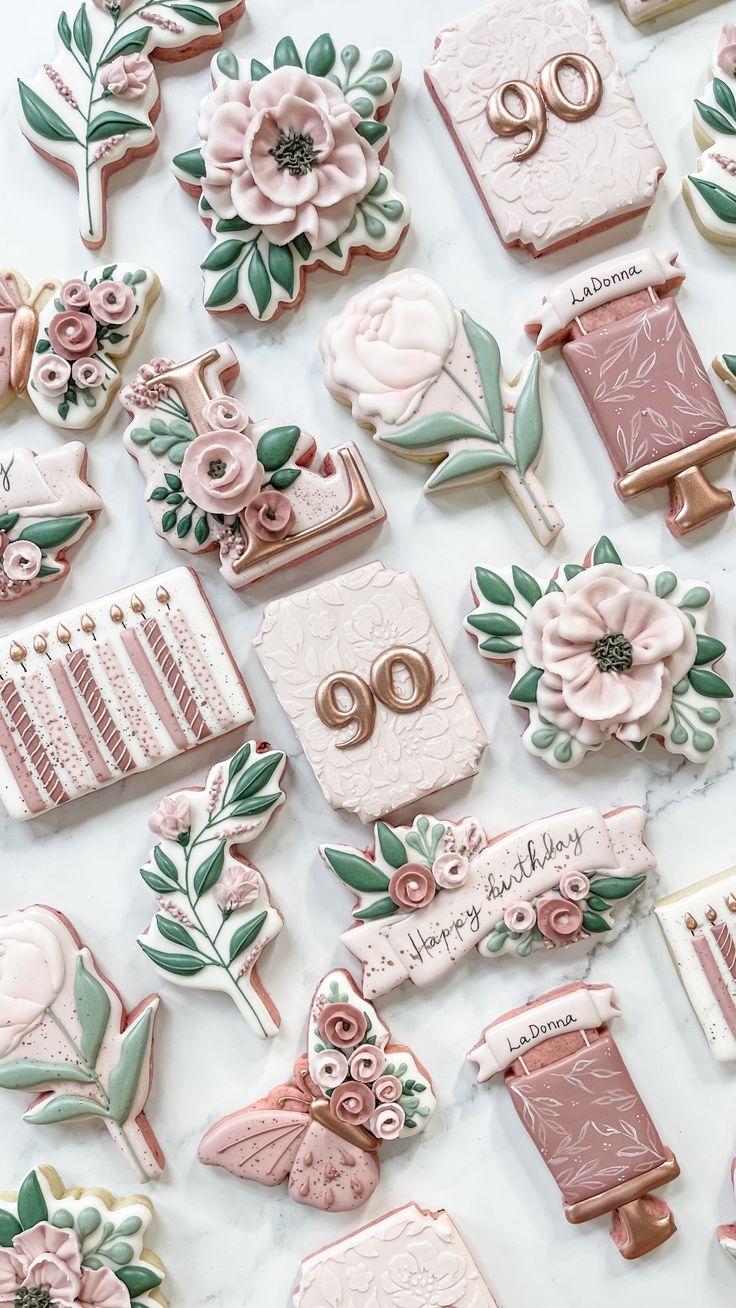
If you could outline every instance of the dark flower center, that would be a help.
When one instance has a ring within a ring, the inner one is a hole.
[[[211,479],[221,479],[225,474],[227,470],[227,464],[220,458],[211,460],[208,466],[208,474]]]
[[[54,1308],[54,1303],[51,1297],[50,1289],[46,1287],[21,1287],[16,1291],[15,1302],[15,1308]]]
[[[614,634],[610,633],[597,639],[592,649],[592,654],[601,672],[624,671],[630,669],[633,663],[633,653],[631,643],[622,633]]]
[[[280,130],[277,144],[269,152],[273,157],[279,170],[287,169],[294,176],[303,176],[311,172],[318,160],[312,136],[305,133],[300,133],[291,129],[287,132]]]

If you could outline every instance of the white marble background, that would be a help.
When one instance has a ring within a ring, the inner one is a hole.
[[[636,801],[646,804],[663,893],[736,863],[733,806],[736,727],[727,723],[720,751],[704,769],[678,762],[653,745],[641,759],[613,745],[574,772],[556,774],[527,755],[520,743],[521,716],[506,700],[507,676],[481,661],[462,630],[472,564],[544,566],[545,558],[499,485],[428,501],[421,495],[422,468],[391,459],[359,435],[390,516],[385,528],[238,596],[228,592],[210,556],[197,565],[256,701],[256,732],[289,753],[288,800],[254,852],[286,917],[286,928],[266,956],[263,975],[283,1014],[282,1034],[266,1046],[255,1039],[224,996],[186,991],[163,981],[150,1117],[168,1155],[165,1176],[149,1189],[157,1211],[153,1243],[168,1265],[170,1300],[180,1308],[286,1308],[301,1256],[408,1199],[451,1211],[503,1308],[627,1305],[631,1308],[722,1308],[733,1303],[736,1271],[714,1241],[715,1224],[736,1218],[729,1171],[736,1144],[734,1072],[712,1060],[645,903],[622,938],[583,961],[560,955],[483,962],[475,954],[433,991],[398,991],[382,1007],[397,1039],[411,1044],[433,1074],[441,1108],[421,1140],[385,1149],[381,1185],[358,1215],[330,1217],[196,1163],[195,1148],[205,1126],[284,1079],[303,1044],[307,1003],[315,982],[331,966],[350,962],[337,934],[348,923],[351,901],[316,857],[318,841],[363,840],[361,827],[328,809],[250,646],[266,600],[372,558],[414,571],[492,741],[476,781],[430,806],[438,815],[476,814],[492,832],[583,801],[605,808]],[[680,180],[697,156],[690,123],[692,98],[702,90],[708,54],[730,6],[696,3],[645,29],[633,29],[613,0],[595,7],[670,168],[649,219],[538,262],[501,248],[422,81],[435,32],[463,9],[467,0],[254,1],[227,38],[235,50],[269,59],[278,37],[290,32],[300,45],[329,29],[339,44],[392,45],[404,59],[404,77],[393,113],[390,163],[414,208],[413,227],[396,263],[424,267],[499,338],[509,372],[518,370],[530,348],[520,326],[561,273],[644,242],[679,251],[689,274],[678,301],[705,359],[736,346],[733,251],[708,245],[694,227],[680,194]],[[679,1155],[683,1177],[666,1191],[681,1228],[674,1240],[636,1265],[621,1260],[607,1234],[607,1218],[574,1229],[564,1221],[556,1187],[518,1122],[501,1084],[477,1088],[465,1052],[490,1018],[572,976],[613,982],[624,1014],[615,1034],[663,1137]],[[306,303],[269,328],[244,320],[217,323],[201,309],[198,263],[208,245],[193,204],[172,179],[170,157],[194,143],[195,105],[208,86],[206,56],[184,65],[162,65],[161,150],[112,180],[109,239],[100,259],[144,260],[159,270],[165,289],[129,367],[159,353],[183,359],[227,335],[242,355],[240,394],[255,415],[300,423],[326,445],[356,436],[349,413],[332,402],[321,382],[317,338],[324,319],[385,269],[361,258],[347,280],[311,273]],[[159,983],[134,941],[151,912],[151,898],[136,873],[152,842],[145,822],[162,792],[199,779],[224,750],[219,743],[27,825],[0,821],[0,910],[39,900],[66,912],[131,1005]],[[542,371],[547,430],[542,475],[569,524],[551,554],[558,562],[579,558],[604,529],[635,564],[668,561],[677,572],[713,582],[718,598],[714,635],[734,639],[736,516],[677,543],[666,531],[664,491],[623,506],[615,496],[607,457],[562,360],[550,353]],[[49,273],[72,277],[91,260],[77,239],[75,188],[30,151],[16,124],[14,78],[31,74],[51,53],[59,0],[4,1],[0,47],[2,175],[0,262],[16,265],[32,282]],[[105,499],[105,514],[74,556],[72,577],[31,605],[2,613],[2,632],[173,565],[176,554],[153,535],[144,509],[140,473],[122,449],[118,407],[89,439],[91,478]],[[34,1128],[21,1122],[23,1096],[0,1093],[0,1188],[14,1187],[32,1163],[51,1162],[70,1184],[103,1184],[121,1193],[132,1183],[106,1132],[92,1124]],[[53,449],[60,438],[19,402],[2,416],[0,445]],[[736,396],[725,395],[726,412],[736,415]],[[736,657],[721,666],[734,682]],[[736,473],[717,469],[733,486]]]

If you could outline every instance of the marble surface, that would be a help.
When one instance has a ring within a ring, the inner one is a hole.
[[[714,1240],[715,1225],[736,1217],[728,1167],[736,1145],[732,1067],[715,1063],[681,989],[648,903],[640,901],[623,937],[584,960],[564,954],[486,962],[474,955],[431,992],[396,992],[380,1007],[396,1038],[410,1044],[433,1073],[441,1108],[418,1142],[386,1150],[381,1185],[366,1209],[352,1216],[321,1215],[196,1163],[196,1144],[209,1123],[274,1086],[303,1047],[307,1001],[321,974],[351,959],[338,940],[352,904],[317,859],[318,841],[362,843],[360,825],[328,809],[250,645],[267,600],[375,557],[415,573],[492,742],[477,779],[429,805],[438,814],[475,813],[492,832],[577,803],[645,803],[663,894],[736,863],[732,806],[736,725],[727,723],[720,750],[704,769],[685,764],[651,746],[641,758],[612,745],[573,772],[556,774],[527,755],[520,742],[521,716],[506,700],[507,676],[480,660],[460,625],[469,605],[468,577],[473,563],[544,566],[543,554],[499,485],[428,501],[421,493],[425,470],[393,459],[359,436],[390,515],[383,529],[240,595],[229,593],[209,555],[197,565],[255,699],[257,733],[289,753],[288,799],[253,852],[287,921],[262,970],[285,1019],[278,1039],[257,1043],[226,997],[159,984],[163,1001],[156,1044],[157,1070],[148,1112],[167,1154],[167,1170],[150,1191],[157,1212],[153,1244],[167,1263],[172,1306],[286,1308],[301,1256],[410,1198],[451,1211],[503,1308],[561,1308],[595,1301],[596,1308],[683,1308],[694,1301],[715,1308],[733,1303],[736,1272]],[[285,31],[304,43],[328,28],[342,44],[395,45],[404,59],[404,77],[392,116],[391,164],[414,209],[412,230],[395,264],[423,266],[500,339],[507,371],[519,369],[530,349],[520,326],[563,273],[642,242],[679,251],[689,275],[678,298],[704,360],[736,347],[733,307],[734,252],[711,246],[697,233],[680,194],[681,178],[698,156],[690,125],[691,99],[702,89],[707,58],[730,6],[697,3],[636,31],[612,0],[594,7],[670,167],[650,217],[538,262],[502,250],[422,82],[435,31],[458,14],[458,0],[376,0],[362,7],[335,0],[252,0],[249,14],[228,35],[235,50],[267,57]],[[526,1137],[501,1086],[476,1086],[465,1052],[494,1015],[575,976],[613,983],[623,1011],[615,1036],[665,1141],[676,1151],[684,1174],[666,1193],[681,1228],[674,1240],[638,1264],[625,1264],[608,1238],[606,1218],[575,1229],[564,1221],[556,1188]],[[172,179],[170,157],[192,143],[196,102],[208,85],[205,56],[186,65],[162,67],[161,150],[112,180],[109,236],[102,257],[143,260],[158,269],[165,287],[130,366],[162,352],[183,359],[227,335],[242,356],[243,374],[237,392],[255,415],[300,422],[326,445],[357,436],[350,415],[331,400],[321,382],[317,337],[325,318],[382,269],[359,259],[348,280],[312,273],[306,303],[273,326],[211,321],[201,307],[198,262],[208,245],[192,204]],[[132,1005],[158,984],[134,938],[150,917],[151,900],[136,871],[151,847],[146,820],[161,794],[199,779],[224,750],[217,744],[23,826],[1,819],[0,910],[36,901],[63,908]],[[665,492],[656,492],[626,507],[614,496],[609,462],[565,366],[553,353],[543,367],[547,449],[539,472],[568,524],[550,553],[556,561],[577,560],[604,529],[632,562],[670,561],[675,570],[711,581],[718,595],[713,635],[734,640],[736,516],[677,543],[665,529]],[[3,157],[2,258],[36,281],[49,272],[69,277],[91,262],[78,241],[74,187],[30,151],[15,122],[14,77],[31,73],[50,54],[58,0],[4,6],[0,62]],[[153,535],[143,504],[141,475],[122,447],[123,413],[115,410],[88,439],[91,478],[105,499],[105,513],[78,549],[69,581],[1,617],[2,633],[173,565],[177,556]],[[34,1128],[21,1122],[22,1095],[0,1093],[0,1188],[12,1187],[34,1162],[51,1162],[69,1183],[136,1189],[102,1128],[92,1124]],[[0,445],[53,449],[60,437],[20,402],[1,416]],[[736,414],[736,397],[722,392],[728,415]],[[734,656],[721,666],[734,680]]]

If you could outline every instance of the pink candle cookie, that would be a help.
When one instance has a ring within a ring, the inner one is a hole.
[[[23,1119],[37,1126],[93,1118],[102,1120],[125,1158],[142,1180],[158,1177],[164,1166],[163,1154],[144,1113],[153,1074],[153,1035],[159,996],[149,996],[128,1013],[116,988],[107,980],[67,919],[58,910],[36,905],[0,916],[0,1087],[33,1093],[35,1097]]]
[[[643,886],[656,863],[643,839],[646,814],[640,807],[619,808],[603,815],[594,807],[579,807],[524,825],[489,839],[475,817],[452,822],[419,815],[409,827],[375,823],[375,844],[370,852],[346,846],[320,846],[323,861],[356,896],[353,925],[341,936],[347,948],[363,963],[362,992],[371,1000],[408,981],[426,987],[445,975],[474,947],[484,959],[511,952],[524,959],[540,948],[552,949],[582,942],[591,949],[613,930],[616,909]]]
[[[32,450],[20,448],[7,451],[0,456],[0,604],[27,597],[42,586],[65,578],[70,569],[66,552],[92,528],[103,503],[87,479],[87,451],[80,442],[71,442],[54,451],[38,455]]]
[[[561,1190],[566,1219],[575,1225],[611,1212],[611,1236],[623,1258],[634,1259],[652,1251],[676,1233],[674,1218],[666,1202],[650,1193],[680,1175],[676,1157],[662,1142],[606,1024],[619,1015],[610,985],[571,983],[492,1021],[469,1055],[481,1083],[502,1072],[516,1112]]]
[[[66,1188],[53,1167],[34,1167],[23,1180],[17,1192],[0,1193],[0,1285],[7,1305],[94,1308],[168,1308],[160,1288],[166,1273],[157,1255],[144,1246],[154,1209],[147,1198],[137,1195],[119,1198],[100,1188]]]
[[[358,448],[352,443],[334,448],[316,467],[317,442],[299,427],[270,420],[252,421],[241,403],[226,392],[240,370],[233,347],[224,343],[178,366],[164,357],[143,366],[119,397],[132,419],[124,434],[124,444],[146,477],[146,503],[157,533],[177,548],[192,554],[219,550],[221,574],[237,590],[381,524],[386,514]]]
[[[528,712],[529,721],[522,740],[528,751],[554,767],[572,767],[612,738],[639,752],[652,737],[672,753],[702,764],[715,749],[722,712],[716,701],[733,697],[732,689],[713,669],[725,652],[725,645],[706,631],[712,592],[704,582],[682,580],[668,567],[626,567],[611,541],[603,536],[581,564],[561,565],[551,577],[530,574],[516,565],[496,571],[475,567],[471,585],[476,606],[466,620],[466,628],[477,642],[481,656],[493,662],[514,664],[515,678],[508,698]]]
[[[734,507],[731,492],[712,485],[703,466],[736,448],[736,429],[729,425],[695,345],[672,297],[686,276],[677,264],[677,253],[660,254],[646,248],[587,269],[547,293],[538,317],[525,325],[542,350],[562,343],[563,354],[604,444],[616,474],[615,489],[623,501],[657,487],[668,486],[670,495],[669,530],[678,537],[706,524]]]
[[[333,807],[354,813],[364,821],[373,820],[476,774],[487,739],[439,636],[413,576],[388,569],[374,562],[268,605],[254,647],[297,734],[325,797]]]
[[[154,0],[149,4],[97,0],[81,4],[71,19],[62,10],[57,23],[58,43],[51,58],[29,81],[18,80],[20,129],[34,149],[45,159],[76,181],[79,198],[79,233],[86,247],[96,250],[105,243],[107,225],[107,190],[109,177],[138,158],[151,154],[159,143],[154,125],[162,105],[160,90],[152,59],[175,63],[221,44],[222,31],[244,12],[244,0],[197,0],[196,6],[172,0]]]
[[[139,771],[144,771],[254,720],[249,694],[194,571],[180,567],[16,632],[0,641],[0,796],[11,818],[30,818]]]
[[[539,355],[534,353],[519,377],[509,384],[502,374],[499,347],[493,336],[463,311],[458,311],[438,284],[419,270],[396,271],[351,299],[339,315],[327,322],[320,341],[327,388],[336,399],[350,406],[355,419],[374,434],[374,440],[394,454],[423,463],[440,464],[424,486],[427,493],[500,479],[541,544],[550,544],[562,529],[562,521],[534,472],[541,456],[543,428],[539,391]]]
[[[416,1308],[442,1304],[444,1298],[454,1308],[498,1308],[496,1303],[458,1229],[446,1211],[428,1211],[413,1202],[378,1218],[303,1260],[293,1300],[294,1308],[323,1308],[337,1294],[353,1308],[395,1308],[402,1303]]]
[[[374,1192],[380,1176],[379,1150],[384,1142],[421,1133],[436,1105],[428,1074],[407,1047],[390,1043],[390,1032],[374,1008],[360,994],[351,976],[341,969],[327,973],[318,986],[310,1009],[307,1052],[296,1060],[292,1081],[276,1086],[269,1094],[214,1124],[203,1137],[198,1155],[202,1163],[223,1167],[236,1176],[271,1188],[288,1181],[288,1192],[295,1202],[329,1212],[350,1211],[364,1205]]]
[[[271,68],[258,59],[237,58],[231,50],[221,51],[211,63],[213,90],[200,102],[197,123],[199,145],[175,157],[175,176],[197,202],[199,214],[212,235],[212,247],[202,262],[205,307],[214,314],[240,309],[265,322],[298,305],[306,292],[306,274],[316,266],[344,275],[358,253],[385,260],[394,256],[408,230],[409,206],[383,165],[389,138],[385,121],[400,81],[401,61],[386,48],[363,52],[350,43],[337,54],[332,38],[325,32],[301,55],[291,37],[283,37],[275,47]]]
[[[280,785],[286,765],[286,756],[263,743],[248,741],[229,759],[212,767],[204,787],[184,789],[162,798],[148,824],[160,838],[140,874],[156,899],[158,910],[138,944],[159,972],[178,984],[196,989],[220,990],[229,995],[255,1033],[262,1038],[276,1035],[280,1025],[280,1015],[257,974],[259,956],[281,930],[284,919],[271,902],[268,887],[260,872],[240,854],[240,848],[257,838],[286,798]]]
[[[736,130],[736,25],[725,23],[720,33],[709,64],[709,78],[702,98],[695,98],[693,109],[693,127],[696,140],[703,152],[698,159],[695,172],[683,179],[683,194],[696,224],[703,235],[713,242],[729,245],[736,243],[736,149],[734,145]]]
[[[666,165],[636,106],[634,98],[585,0],[495,0],[490,4],[445,28],[436,38],[433,60],[425,70],[425,80],[501,241],[508,247],[520,246],[537,257],[646,213],[652,204]]]

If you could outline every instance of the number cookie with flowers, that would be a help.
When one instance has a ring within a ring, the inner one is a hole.
[[[390,1043],[390,1033],[373,1007],[360,994],[351,976],[343,970],[334,970],[321,980],[309,1010],[308,1051],[295,1062],[292,1079],[247,1107],[222,1119],[207,1131],[199,1147],[200,1162],[225,1168],[236,1176],[271,1188],[288,1181],[289,1195],[298,1203],[326,1211],[349,1211],[360,1207],[371,1197],[380,1177],[379,1152],[384,1142],[420,1133],[437,1105],[427,1073],[408,1048]]]
[[[692,762],[704,762],[715,749],[722,711],[717,702],[732,697],[732,689],[714,670],[726,647],[705,629],[713,592],[704,582],[683,580],[665,565],[647,569],[626,567],[609,539],[603,536],[581,564],[567,564],[550,579],[534,576],[517,566],[495,572],[477,566],[471,582],[476,607],[466,620],[466,628],[477,641],[481,656],[496,662],[514,662],[516,676],[508,698],[528,711],[529,722],[522,739],[528,751],[556,767],[571,767],[613,738],[639,752],[651,737]]]
[[[401,62],[386,48],[364,53],[348,44],[338,54],[330,35],[318,36],[303,59],[291,37],[281,38],[275,49],[271,68],[257,59],[240,59],[230,50],[221,51],[212,61],[213,90],[198,105],[198,146],[175,157],[175,174],[186,191],[198,200],[199,213],[215,242],[202,263],[205,307],[212,312],[244,310],[261,320],[272,320],[302,301],[306,272],[317,266],[342,274],[347,271],[356,252],[387,260],[396,252],[408,229],[409,208],[382,162],[388,148],[388,129],[384,121],[393,100],[401,73]]]

